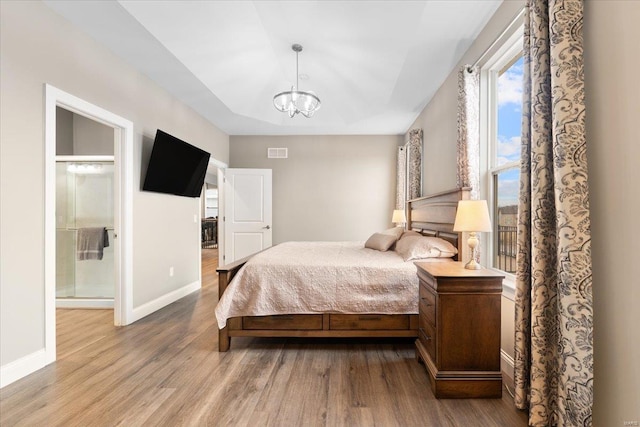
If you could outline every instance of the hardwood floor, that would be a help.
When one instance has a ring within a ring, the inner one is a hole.
[[[112,325],[113,315],[110,310],[58,310],[58,361],[0,391],[0,425],[7,426],[394,426],[527,426],[526,415],[514,408],[512,399],[505,390],[502,399],[456,400],[436,400],[431,392],[424,367],[416,362],[413,340],[355,340],[351,339],[329,340],[234,338],[229,353],[217,352],[217,330],[213,313],[217,300],[216,267],[218,255],[207,249],[203,257],[203,289],[129,326],[117,328]]]

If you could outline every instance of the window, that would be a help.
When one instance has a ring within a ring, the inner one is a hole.
[[[493,142],[493,146],[490,170],[492,179],[494,236],[493,243],[493,267],[509,273],[516,273],[516,238],[521,146],[522,94],[522,81],[523,59],[520,54],[508,67],[500,72],[497,79],[497,111],[496,118],[497,136]]]
[[[481,112],[482,152],[484,158],[482,164],[481,194],[488,200],[494,231],[485,237],[483,243],[487,249],[484,262],[491,267],[513,275],[516,270],[518,194],[519,190],[521,140],[523,68],[522,45],[522,31],[516,31],[501,51],[488,61],[482,70]]]

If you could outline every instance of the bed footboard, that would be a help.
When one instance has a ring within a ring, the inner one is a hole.
[[[237,317],[228,319],[226,327],[219,330],[218,343],[220,352],[229,351],[232,337],[316,337],[320,338],[393,337],[418,337],[418,316],[413,314],[399,315],[386,315],[323,313],[325,314],[303,314]],[[217,268],[218,278],[219,298],[223,294],[231,281],[240,269],[251,257]]]
[[[218,278],[218,298],[220,298],[235,275],[240,269],[252,256],[249,256],[229,264],[217,268]],[[219,331],[219,351],[224,352],[228,351],[230,344],[230,337],[228,331],[228,326]]]
[[[359,314],[320,313],[318,314],[302,314],[236,317],[228,319],[227,326],[219,332],[219,352],[229,351],[231,337],[287,337],[310,338],[416,338],[418,334],[419,323],[417,314]]]

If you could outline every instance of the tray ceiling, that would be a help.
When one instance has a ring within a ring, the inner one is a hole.
[[[452,70],[500,4],[501,0],[447,1],[89,1],[46,1],[48,5],[197,111],[229,135],[344,134],[404,134]],[[322,101],[322,108],[310,119],[299,116],[291,118],[272,107],[273,94],[289,89],[295,82],[295,55],[290,48],[293,43],[300,43],[304,48],[299,57],[300,89],[314,91]]]

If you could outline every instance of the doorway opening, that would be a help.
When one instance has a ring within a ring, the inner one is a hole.
[[[201,216],[202,214],[201,225],[201,249],[218,249],[218,232],[219,210],[219,196],[217,180],[217,174],[210,178],[208,173],[203,187],[202,207]]]
[[[79,223],[74,219],[75,226],[70,224],[69,218],[58,218],[58,212],[65,216],[68,210],[58,209],[57,196],[60,192],[77,192],[77,187],[63,189],[57,186],[57,175],[75,170],[69,181],[91,181],[87,193],[94,195],[112,191],[112,207],[105,207],[104,197],[100,197],[103,208],[111,211],[113,215],[98,220],[110,235],[113,261],[113,317],[115,326],[125,325],[132,322],[132,226],[133,126],[132,122],[49,85],[45,85],[45,352],[47,364],[56,360],[56,315],[57,273],[62,266],[57,266],[57,252],[62,249],[57,247],[57,242],[64,242],[63,238],[57,239],[57,233],[76,234]],[[80,158],[81,151],[71,153],[73,161],[68,163],[69,155],[57,159],[57,115],[67,111],[107,127],[112,136],[112,155],[101,157]],[[96,169],[112,169],[111,178],[89,179],[76,176],[79,170],[88,171],[87,163]],[[71,198],[61,198],[68,203],[92,204],[98,201],[79,201],[75,195]],[[85,205],[81,210],[85,213],[91,212],[93,207]],[[101,273],[89,272],[87,276],[98,277]],[[92,215],[103,215],[94,209]],[[79,274],[74,265],[73,274]]]
[[[114,223],[114,128],[56,106],[56,308],[113,308],[115,289],[115,268],[114,247],[116,243]]]
[[[222,214],[223,210],[224,198],[222,182],[223,182],[223,171],[228,165],[213,158],[210,158],[202,190],[200,212],[201,229],[200,242],[200,268],[201,274],[200,281],[203,287],[208,283],[213,283],[211,271],[215,273],[215,269],[221,264],[219,261],[222,253],[223,231],[221,227],[223,220]]]

